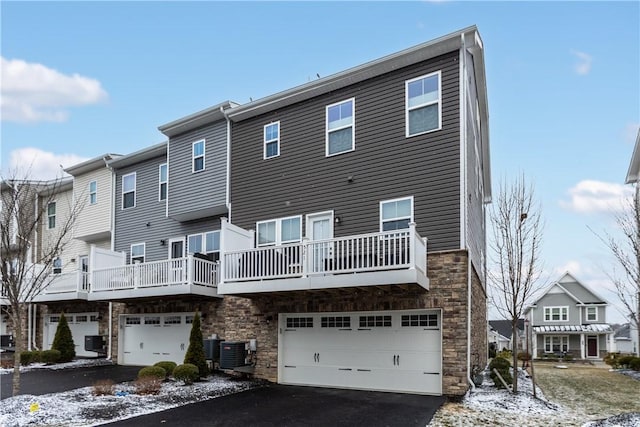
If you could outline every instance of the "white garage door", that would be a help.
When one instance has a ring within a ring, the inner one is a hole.
[[[439,310],[360,312],[338,313],[301,313],[280,315],[279,354],[279,383],[293,384],[441,395],[442,391],[441,315]]]
[[[71,331],[75,347],[76,356],[85,357],[97,357],[98,353],[90,351],[85,351],[85,335],[98,335],[98,312],[90,312],[88,313],[64,313]],[[45,316],[44,336],[44,349],[51,349],[59,322],[60,314],[51,314]]]
[[[189,344],[189,337],[193,320],[193,313],[174,313],[170,314],[129,314],[120,316],[119,363],[125,365],[136,365],[141,366],[152,365],[160,361],[172,361],[178,364],[182,364]]]

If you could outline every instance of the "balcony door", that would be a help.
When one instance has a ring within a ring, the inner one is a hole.
[[[306,235],[312,242],[310,247],[311,265],[311,272],[325,272],[328,268],[328,263],[332,255],[332,251],[333,247],[331,242],[326,242],[314,243],[313,241],[319,241],[333,238],[333,217],[333,211],[324,212],[306,215]]]
[[[182,283],[186,277],[185,270],[186,272],[184,256],[185,243],[183,238],[169,239],[169,258],[171,261],[170,270],[171,278],[171,282],[176,283]]]
[[[87,255],[79,256],[79,264],[81,273],[82,289],[83,291],[87,291],[89,288],[89,258]]]

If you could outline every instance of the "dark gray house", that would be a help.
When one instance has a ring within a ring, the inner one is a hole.
[[[226,311],[225,339],[257,339],[255,375],[282,383],[419,393],[460,395],[466,393],[473,370],[486,366],[485,206],[491,199],[487,98],[482,41],[475,26],[230,110],[227,115],[231,123],[231,224],[251,232],[244,239],[234,239],[224,230],[219,291],[235,309]]]

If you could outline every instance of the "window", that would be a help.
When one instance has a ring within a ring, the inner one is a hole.
[[[92,205],[97,203],[97,181],[91,181],[89,184],[89,203]]]
[[[413,221],[413,197],[406,197],[408,198],[397,199],[380,202],[380,231],[388,231],[405,229],[409,229],[409,223]]]
[[[279,151],[280,131],[279,133],[280,121],[264,126],[264,159],[266,159],[279,156]]]
[[[144,324],[147,325],[160,325],[160,317],[158,316],[145,316],[144,319]]]
[[[60,319],[60,316],[56,315],[53,315],[49,316],[49,322],[52,323],[58,323]]]
[[[52,229],[55,228],[56,224],[56,202],[49,202],[47,206],[48,225],[48,229]]]
[[[53,261],[53,274],[60,274],[62,271],[62,261],[60,257],[56,257]]]
[[[321,328],[350,328],[351,324],[350,323],[350,316],[328,316],[326,317],[321,317]]]
[[[544,321],[568,321],[568,307],[544,307]]]
[[[431,327],[438,327],[438,318],[437,314],[413,314],[411,315],[401,315],[401,326],[404,327],[414,326]]]
[[[125,324],[128,325],[137,325],[141,324],[141,320],[140,317],[125,317]]]
[[[167,197],[167,164],[166,163],[159,165],[159,201],[164,201]]]
[[[122,208],[124,209],[136,206],[136,172],[122,176]]]
[[[173,316],[166,316],[164,319],[164,323],[165,325],[180,324],[182,323],[182,320],[180,315],[175,315]]]
[[[207,258],[212,261],[216,261],[219,259],[220,243],[220,231],[214,231],[210,232],[189,235],[187,241],[187,253],[194,254],[196,253],[209,255]]]
[[[587,307],[586,310],[586,320],[589,321],[596,321],[598,320],[597,311],[597,307]]]
[[[76,315],[75,318],[75,322],[79,323],[83,322],[87,322],[88,320],[88,316],[86,315]]]
[[[434,73],[406,81],[406,133],[407,137],[421,134],[441,129],[441,74],[439,71]]]
[[[205,140],[199,140],[201,141],[194,142],[192,148],[192,171],[193,173],[201,171],[205,169]]]
[[[565,335],[566,336],[545,336],[545,352],[550,353],[554,353],[567,352],[569,349],[569,337]]]
[[[145,258],[145,243],[141,243],[137,244],[132,244],[131,247],[131,264],[133,264],[137,262],[142,263],[144,262]]]
[[[277,245],[286,243],[297,242],[301,240],[301,224],[302,226],[301,216],[295,216],[266,221],[257,222],[257,242],[258,246]]]
[[[286,327],[289,328],[302,328],[313,327],[313,318],[311,317],[290,317],[286,319]]]
[[[363,328],[364,327],[392,327],[391,315],[387,316],[377,315],[379,316],[359,316],[359,327]]]
[[[355,106],[355,98],[353,98],[342,102],[330,105],[326,107],[326,156],[330,156],[354,150],[354,128]]]

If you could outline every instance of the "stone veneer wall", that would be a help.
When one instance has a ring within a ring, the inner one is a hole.
[[[44,317],[49,314],[63,313],[67,314],[72,313],[97,312],[100,318],[98,322],[98,335],[108,336],[108,302],[78,301],[62,301],[43,304],[38,304],[37,322],[38,322],[37,328],[36,343],[40,349],[44,349],[44,339],[43,335],[44,327]],[[75,345],[84,347],[84,343],[74,343]]]
[[[392,285],[388,286],[298,292],[272,293],[245,298],[228,296],[224,298],[222,311],[226,314],[225,339],[245,341],[256,338],[258,348],[255,358],[255,376],[272,381],[277,381],[278,332],[278,313],[404,310],[442,308],[443,364],[443,394],[461,396],[468,390],[467,355],[467,328],[468,256],[466,251],[449,251],[428,254],[428,276],[430,280],[430,291],[425,290],[416,285],[411,285],[407,288]],[[486,297],[481,282],[473,271],[472,298],[473,302],[472,318],[474,322],[472,350],[479,363],[486,363]]]
[[[488,359],[487,314],[487,297],[486,290],[475,269],[472,266],[472,273],[471,280],[472,284],[471,295],[471,368],[478,367],[481,371],[486,367]]]

